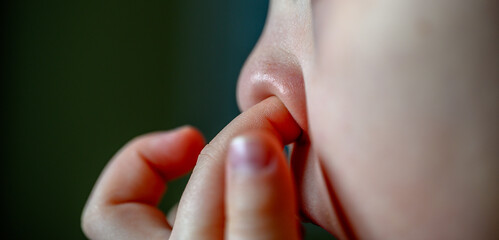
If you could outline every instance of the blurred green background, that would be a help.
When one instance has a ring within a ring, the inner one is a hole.
[[[242,64],[256,42],[264,24],[268,2],[264,0],[224,1],[220,0],[164,1],[114,1],[21,0],[3,2],[2,83],[3,126],[2,177],[2,211],[3,215],[2,234],[10,239],[85,239],[79,227],[81,211],[95,181],[107,162],[120,147],[133,137],[151,131],[169,129],[185,124],[196,125],[210,139],[238,114],[235,96],[236,81]],[[161,207],[165,210],[178,201],[186,179],[175,181]],[[325,239],[324,231],[308,224],[308,239]]]

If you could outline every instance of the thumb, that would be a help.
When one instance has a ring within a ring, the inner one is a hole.
[[[290,172],[287,166],[283,152],[283,147],[276,137],[266,132],[255,132],[236,137],[232,141],[227,154],[226,177],[226,239],[232,240],[247,239],[299,239],[299,228],[297,214],[296,199]]]

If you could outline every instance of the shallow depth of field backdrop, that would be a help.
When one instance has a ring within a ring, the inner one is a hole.
[[[2,108],[2,165],[1,169],[2,191],[2,239],[85,239],[79,227],[81,211],[95,181],[106,163],[121,146],[135,136],[152,131],[170,129],[185,124],[196,125],[210,139],[238,114],[235,97],[235,87],[239,71],[259,36],[265,20],[268,2],[264,0],[133,1],[129,0],[114,1],[21,0],[3,2],[2,81],[1,86]],[[160,207],[165,210],[178,200],[187,178],[183,178],[173,183]],[[325,236],[323,231],[308,224],[308,239],[321,239]]]

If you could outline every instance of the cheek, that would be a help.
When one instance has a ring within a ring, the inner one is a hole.
[[[419,226],[422,234],[445,232],[458,224],[459,219],[478,219],[470,204],[471,197],[483,199],[484,203],[489,204],[483,194],[478,192],[479,183],[466,182],[462,175],[471,179],[466,157],[488,149],[480,149],[478,142],[492,142],[483,138],[494,125],[492,119],[497,119],[486,106],[498,106],[491,102],[498,85],[486,76],[497,76],[497,68],[483,63],[483,57],[488,58],[488,62],[498,62],[496,57],[474,46],[496,46],[478,29],[462,27],[470,25],[459,18],[459,14],[440,19],[447,11],[423,4],[415,6],[395,4],[390,8],[379,6],[370,6],[368,15],[364,9],[345,4],[332,14],[327,29],[322,29],[321,38],[318,42],[318,54],[314,73],[306,84],[308,111],[311,134],[316,149],[323,158],[323,164],[332,181],[333,186],[360,238],[387,237],[397,238],[397,234],[410,233],[410,226]],[[492,176],[491,170],[475,165],[471,165],[477,178]],[[445,228],[438,223],[452,221]],[[488,26],[485,21],[474,25]],[[453,12],[464,11],[464,7]],[[476,150],[469,150],[472,145]]]

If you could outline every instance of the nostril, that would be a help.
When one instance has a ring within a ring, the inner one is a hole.
[[[242,112],[263,100],[271,96],[276,96],[282,101],[301,128],[305,130],[307,128],[305,94],[303,74],[302,69],[296,57],[286,51],[269,48],[267,49],[259,49],[253,53],[247,61],[240,75],[237,90],[238,103]]]

